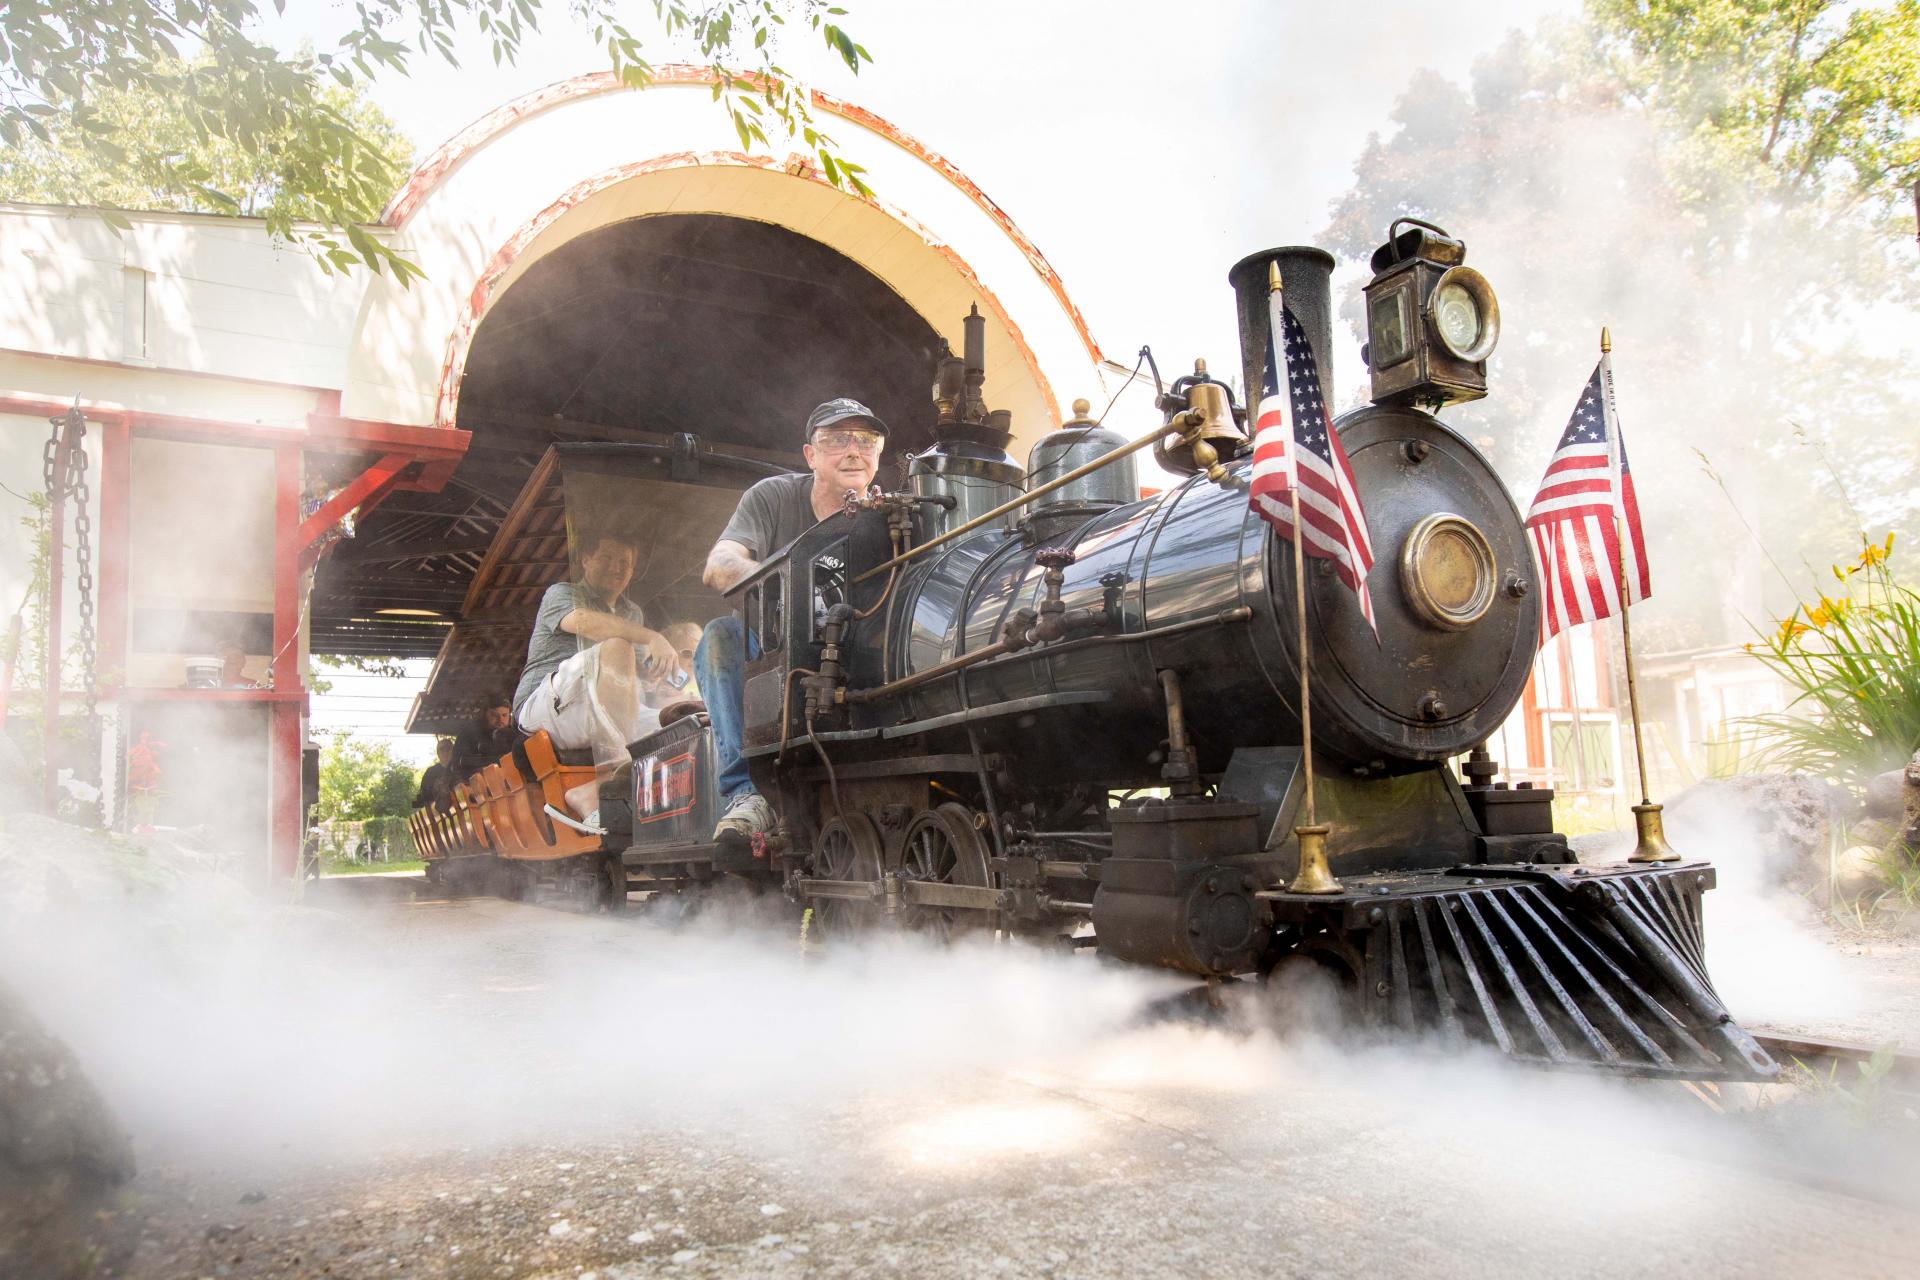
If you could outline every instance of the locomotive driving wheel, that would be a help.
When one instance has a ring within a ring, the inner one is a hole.
[[[971,812],[961,804],[949,802],[915,816],[906,831],[900,873],[904,880],[981,887],[991,886],[987,847],[974,824]],[[945,941],[993,924],[993,916],[986,912],[954,908],[916,906],[907,908],[908,924]]]
[[[813,859],[815,872],[819,879],[847,882],[871,882],[878,889],[883,867],[884,845],[875,824],[863,814],[857,812],[829,820],[820,832]],[[885,911],[877,897],[863,900],[820,898],[813,903],[814,925],[829,937],[852,933],[872,926]]]

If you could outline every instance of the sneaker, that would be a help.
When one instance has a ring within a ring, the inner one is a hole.
[[[763,834],[771,830],[776,823],[776,816],[767,801],[755,791],[747,790],[735,795],[715,828],[713,839],[719,841],[730,834],[749,842],[754,834]]]

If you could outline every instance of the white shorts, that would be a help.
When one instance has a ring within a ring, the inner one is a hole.
[[[518,712],[518,726],[528,734],[545,730],[559,750],[594,749],[597,764],[625,762],[627,745],[659,728],[658,711],[646,705],[634,674],[634,647],[622,639],[599,642],[567,659],[536,686]]]

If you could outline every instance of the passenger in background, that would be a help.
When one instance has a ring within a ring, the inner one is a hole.
[[[840,397],[817,406],[806,420],[803,451],[810,472],[766,478],[749,487],[709,555],[702,577],[706,585],[724,592],[752,574],[761,562],[821,520],[841,511],[847,492],[864,493],[875,478],[888,433],[885,423],[858,401]],[[714,864],[722,870],[751,868],[751,856],[738,868],[721,865],[737,858],[753,834],[768,831],[776,821],[772,809],[754,788],[742,755],[744,667],[750,644],[741,618],[730,613],[707,624],[696,657],[696,675],[711,718],[719,794],[727,806],[712,838],[736,847]]]
[[[573,816],[552,815],[598,835],[598,784],[631,762],[626,746],[658,726],[658,716],[643,697],[642,676],[664,678],[680,667],[675,648],[665,636],[645,626],[641,608],[623,597],[637,563],[634,546],[615,536],[604,533],[583,541],[579,582],[562,581],[549,587],[543,596],[529,642],[527,662],[514,697],[514,718],[525,733],[546,730],[559,750],[593,750],[597,781],[571,789],[566,799]]]
[[[244,646],[237,641],[228,641],[221,644],[218,650],[221,666],[218,687],[222,689],[253,689],[259,687],[257,683],[244,675],[244,668],[247,658]]]
[[[451,807],[453,786],[458,779],[453,770],[454,744],[452,739],[440,738],[436,745],[436,762],[426,768],[421,777],[418,789],[412,803],[415,809],[431,805],[434,809],[443,810]]]
[[[457,780],[463,780],[509,753],[518,740],[512,726],[512,711],[506,700],[495,698],[486,705],[475,725],[457,735],[454,741],[452,769]]]

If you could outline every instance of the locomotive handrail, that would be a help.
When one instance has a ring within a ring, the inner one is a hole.
[[[856,585],[910,560],[963,534],[997,519],[1001,516],[1121,458],[1154,445],[1168,435],[1180,436],[1181,432],[1175,427],[1164,426],[1111,451],[952,529],[858,575],[853,581]]]

